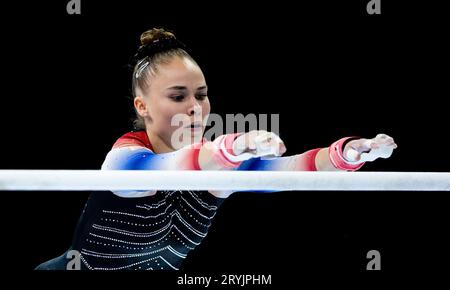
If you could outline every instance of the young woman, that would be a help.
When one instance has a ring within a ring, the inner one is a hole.
[[[249,132],[221,135],[211,142],[204,139],[203,134],[210,109],[205,78],[200,68],[172,33],[161,29],[152,29],[141,34],[141,46],[138,51],[132,79],[136,114],[135,131],[125,134],[116,141],[102,165],[102,170],[326,170],[354,171],[362,167],[364,162],[389,157],[396,145],[391,137],[381,134],[372,139],[354,138],[343,138],[333,143],[330,147],[314,149],[294,156],[279,157],[287,150],[280,138],[271,132],[253,130]],[[233,191],[131,191],[95,192],[89,197],[75,232],[71,250],[76,250],[82,269],[117,270],[145,270],[178,269],[189,252],[197,246],[208,233],[208,229],[220,205]],[[64,255],[39,265],[36,269],[65,269],[72,258]],[[182,125],[174,124],[174,118],[182,116]]]

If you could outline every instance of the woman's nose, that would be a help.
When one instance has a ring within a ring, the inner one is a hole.
[[[189,107],[188,114],[189,115],[201,115],[201,106],[198,101],[194,98],[193,97],[194,101],[192,102],[191,103]]]

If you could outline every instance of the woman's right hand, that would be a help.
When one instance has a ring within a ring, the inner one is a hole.
[[[233,152],[239,160],[247,160],[251,158],[259,157],[263,157],[267,159],[272,158],[278,157],[282,155],[286,152],[286,148],[283,141],[281,140],[279,136],[274,133],[263,130],[254,130],[247,133],[240,135],[233,143]]]

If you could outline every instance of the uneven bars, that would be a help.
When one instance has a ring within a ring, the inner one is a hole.
[[[160,171],[150,170],[29,170],[0,170],[0,190],[5,191],[86,191],[109,190],[222,190],[248,191],[261,190],[289,191],[293,190],[302,191],[450,191],[450,173],[446,172],[316,172],[294,171],[186,171],[179,170],[175,171],[166,170]]]

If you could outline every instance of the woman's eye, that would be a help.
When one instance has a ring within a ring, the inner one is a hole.
[[[203,100],[208,96],[205,94],[199,94],[201,95],[197,95],[197,99],[202,100]]]
[[[171,97],[172,99],[178,102],[182,101],[184,98],[184,96],[182,95],[177,95],[179,96],[175,96]]]

